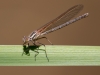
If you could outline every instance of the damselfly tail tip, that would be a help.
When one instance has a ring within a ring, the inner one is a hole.
[[[86,13],[86,16],[90,15],[88,14],[90,13]]]

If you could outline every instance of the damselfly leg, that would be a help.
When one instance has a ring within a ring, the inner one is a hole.
[[[39,42],[35,41],[36,42],[41,45],[39,46],[43,46],[42,45],[46,48],[44,49],[39,49],[39,48],[36,50],[41,50],[45,51],[45,54],[48,61],[49,63],[49,60],[47,56],[46,47],[45,45]],[[38,54],[36,55],[35,54],[35,59],[36,61],[36,56],[39,54],[39,51],[38,53],[37,51]],[[43,38],[44,38],[44,37],[43,36]],[[42,38],[41,37],[41,39],[42,39]]]
[[[47,39],[48,42],[52,45],[54,44],[52,43],[51,42],[47,37],[39,37],[41,38],[37,38],[36,40],[43,39],[43,38]]]

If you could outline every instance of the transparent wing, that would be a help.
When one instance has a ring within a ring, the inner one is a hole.
[[[36,30],[39,32],[40,33],[41,33],[45,32],[49,30],[62,24],[70,20],[76,15],[83,9],[83,5],[79,4],[80,5],[76,5],[72,7],[62,14],[53,20],[43,26]]]

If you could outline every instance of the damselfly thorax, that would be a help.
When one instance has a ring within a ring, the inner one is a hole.
[[[23,38],[24,44],[26,44],[30,41],[36,42],[34,41],[38,40],[36,39],[39,38],[40,34],[38,31],[36,31],[32,32],[29,36],[26,37],[25,35]]]

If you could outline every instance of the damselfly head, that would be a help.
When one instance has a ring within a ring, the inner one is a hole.
[[[23,42],[25,42],[25,36],[22,38]]]
[[[22,44],[25,45],[28,41],[28,39],[25,35],[22,39],[24,43]]]

